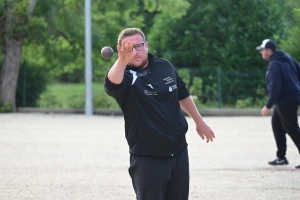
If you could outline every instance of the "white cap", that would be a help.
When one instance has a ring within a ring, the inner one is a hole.
[[[266,48],[276,50],[277,48],[277,46],[275,42],[269,39],[264,39],[266,40],[263,40],[261,45],[256,47],[257,50],[261,50]]]
[[[256,47],[257,50],[261,50],[265,48],[267,43],[271,40],[270,39],[267,39],[263,40],[261,45]]]

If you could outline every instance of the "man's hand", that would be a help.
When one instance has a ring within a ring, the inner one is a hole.
[[[123,40],[122,42],[122,46],[117,45],[118,57],[119,62],[124,63],[126,63],[126,65],[133,59],[134,55],[133,51],[132,50],[134,45],[135,45],[133,41],[129,41]]]
[[[264,106],[261,111],[261,115],[263,116],[267,116],[269,111],[269,109],[265,106]]]
[[[214,133],[210,127],[203,121],[202,121],[201,125],[197,125],[196,128],[197,132],[202,139],[204,140],[206,137],[206,141],[207,143],[211,141],[212,142],[215,137]]]
[[[117,45],[118,57],[117,61],[115,63],[110,70],[108,74],[108,78],[112,83],[119,84],[122,82],[124,75],[124,71],[128,63],[133,59],[134,55],[133,51],[132,51],[134,44],[134,42],[132,41],[127,41],[123,40],[121,46]]]

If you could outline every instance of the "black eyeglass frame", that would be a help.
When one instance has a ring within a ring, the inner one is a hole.
[[[143,42],[144,43],[139,43],[133,46],[133,49],[134,47],[137,51],[141,51],[144,47],[145,43]]]

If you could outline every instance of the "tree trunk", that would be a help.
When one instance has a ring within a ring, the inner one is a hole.
[[[21,59],[23,42],[27,34],[12,34],[14,28],[13,25],[19,23],[23,23],[26,27],[28,24],[28,16],[24,14],[26,12],[29,16],[33,11],[38,0],[23,0],[21,1],[7,1],[6,8],[6,18],[4,27],[5,43],[5,57],[2,69],[0,76],[0,105],[2,104],[9,103],[10,107],[13,112],[16,112],[16,99],[15,101],[17,82],[18,78]],[[19,5],[23,3],[22,1],[29,1],[28,8],[21,16],[17,16],[15,12],[12,12],[13,6]]]
[[[21,59],[22,47],[24,39],[22,38],[17,39],[15,38],[10,38],[6,36],[5,39],[5,57],[1,73],[0,80],[0,98],[1,103],[9,103],[13,112],[16,112],[16,106],[15,101],[16,89]]]

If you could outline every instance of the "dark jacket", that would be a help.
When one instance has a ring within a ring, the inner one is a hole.
[[[152,54],[148,54],[149,64],[145,69],[139,70],[127,66],[125,71],[123,80],[121,84],[114,84],[106,76],[105,81],[105,89],[108,95],[112,96],[116,100],[124,115],[125,125],[125,134],[130,149],[130,153],[135,155],[158,156],[172,156],[178,154],[187,147],[185,136],[188,128],[187,122],[181,110],[179,101],[185,99],[190,95],[182,79],[179,77],[171,63],[163,59],[155,58]]]
[[[286,106],[300,103],[300,83],[299,85],[300,77],[300,67],[298,63],[288,54],[280,50],[274,52],[270,57],[270,61],[266,75],[266,79],[268,87],[268,100],[266,106],[267,108],[271,108],[274,104],[278,106]]]

